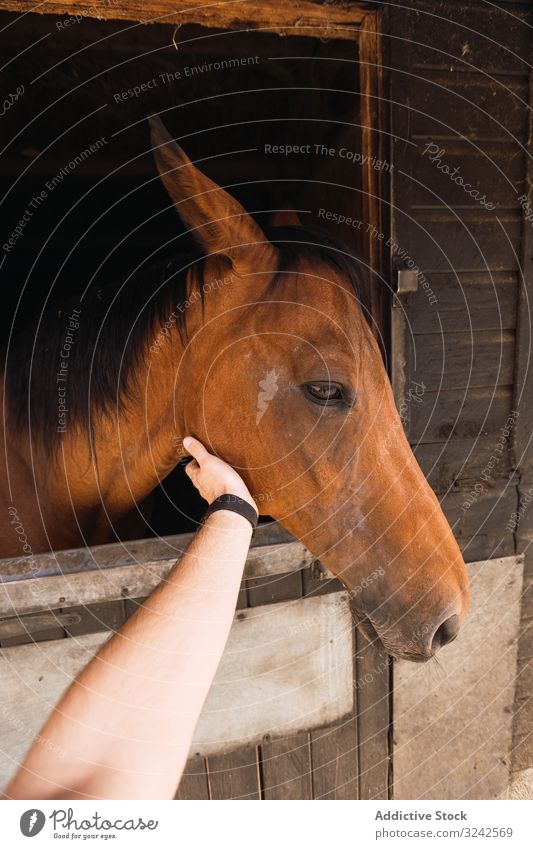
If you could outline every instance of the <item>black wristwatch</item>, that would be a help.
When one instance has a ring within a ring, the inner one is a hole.
[[[236,513],[242,516],[249,521],[254,530],[258,523],[258,514],[249,502],[234,494],[223,494],[214,500],[209,506],[204,517],[204,521],[213,513],[219,510],[228,510]]]

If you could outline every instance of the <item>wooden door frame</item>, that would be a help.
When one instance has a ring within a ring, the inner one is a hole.
[[[206,5],[204,0],[190,0],[180,3],[175,0],[81,0],[52,0],[39,4],[33,0],[1,0],[0,9],[14,12],[48,14],[56,16],[91,17],[103,20],[127,20],[145,23],[175,24],[177,28],[189,24],[228,30],[258,30],[284,35],[304,35],[326,38],[357,40],[359,29],[368,13],[376,7],[372,2],[358,2],[335,4],[322,0],[301,0],[292,7],[287,5],[286,0],[269,0],[268,5],[261,0],[236,0],[219,5]]]
[[[104,2],[68,0],[37,6],[32,2],[0,0],[0,10],[90,17],[181,25],[193,24],[230,30],[245,29],[294,36],[300,35],[354,41],[359,47],[358,61],[360,86],[362,154],[366,156],[362,184],[362,220],[374,224],[379,238],[369,231],[366,235],[365,256],[372,274],[371,312],[383,349],[388,351],[388,291],[384,281],[388,280],[388,259],[385,245],[389,229],[388,172],[374,167],[375,160],[388,161],[387,112],[384,99],[385,81],[381,32],[383,13],[372,4],[361,2],[339,5],[316,0],[302,0],[295,9],[287,8],[284,0],[274,0],[266,7],[261,0],[251,0],[207,8],[200,0],[188,0],[184,13],[176,10],[175,0],[142,3],[126,0]],[[387,657],[357,634],[355,645],[355,678],[366,682],[356,692],[355,714],[326,735],[318,732],[310,739],[314,760],[323,757],[322,773],[332,770],[341,745],[358,759],[358,776],[351,783],[358,786],[359,798],[387,799],[390,783],[390,666],[383,666]],[[122,599],[149,592],[153,585],[145,580],[163,573],[171,565],[154,556],[150,572],[143,569],[139,575],[129,564],[112,562],[122,547],[119,543],[109,555],[117,582],[116,593]],[[283,572],[296,574],[310,565],[299,543],[279,544],[279,562],[283,561]],[[67,589],[60,587],[61,576],[50,577],[37,588],[52,592],[61,606],[67,603]],[[272,552],[254,548],[251,553],[248,575],[253,578],[266,561],[267,552],[272,564]],[[11,573],[29,580],[28,572],[33,565],[18,559],[10,564]],[[83,570],[75,580],[93,594],[99,588]],[[53,552],[36,558],[47,561],[62,556]],[[91,553],[96,563],[102,553],[92,548]],[[311,577],[304,591],[310,592],[313,573]],[[77,592],[70,602],[80,602]],[[150,543],[146,541],[140,546],[148,550]]]

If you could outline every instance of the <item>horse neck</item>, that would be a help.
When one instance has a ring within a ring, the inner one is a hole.
[[[8,435],[6,457],[9,467],[9,489],[5,486],[2,500],[7,505],[14,504],[25,521],[33,551],[75,547],[82,544],[97,544],[116,539],[116,528],[138,514],[137,507],[173,469],[184,454],[179,435],[183,436],[179,401],[174,405],[174,378],[183,347],[176,330],[155,355],[151,355],[148,340],[145,357],[141,359],[135,375],[136,392],[107,418],[93,412],[90,433],[84,428],[68,428],[56,450],[48,453],[32,442],[29,434]],[[6,543],[0,552],[1,557],[20,553],[15,540],[13,550]],[[137,535],[128,529],[127,536]],[[11,537],[7,528],[6,541]]]
[[[153,344],[149,344],[136,370],[134,381],[136,388],[132,398],[124,402],[111,418],[94,420],[92,449],[89,453],[87,442],[82,452],[91,463],[98,481],[98,491],[106,493],[113,509],[120,514],[142,501],[173,469],[185,453],[181,447],[182,415],[179,399],[175,399],[175,385],[176,369],[183,352],[183,345],[177,331],[173,330],[154,354]]]

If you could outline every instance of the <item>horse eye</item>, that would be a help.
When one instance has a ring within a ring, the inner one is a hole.
[[[309,383],[304,385],[306,393],[313,402],[325,405],[338,403],[343,401],[345,397],[344,388],[340,383],[325,381]]]

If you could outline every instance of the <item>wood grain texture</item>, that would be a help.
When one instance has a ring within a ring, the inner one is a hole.
[[[442,131],[432,137],[417,138],[417,164],[416,177],[411,188],[411,202],[416,212],[426,209],[436,209],[452,211],[461,218],[465,210],[483,209],[478,199],[483,197],[499,211],[519,208],[518,197],[521,193],[524,180],[523,148],[519,141],[503,135],[497,139],[473,139],[469,134],[467,138],[462,137],[441,139]],[[466,175],[463,182],[450,180],[450,173],[455,167],[460,175]],[[468,182],[469,195],[465,191],[464,182]]]
[[[415,445],[415,455],[422,470],[433,490],[440,495],[450,490],[460,489],[467,492],[479,482],[483,473],[488,474],[489,483],[494,483],[497,479],[508,478],[513,472],[509,452],[504,452],[496,467],[490,467],[496,444],[494,437],[485,437],[478,439],[452,439],[444,443]]]
[[[362,7],[369,4],[359,3],[334,5],[318,0],[297,0],[289,6],[281,0],[273,0],[266,6],[258,0],[237,0],[221,4],[206,4],[199,0],[190,0],[180,5],[173,0],[120,0],[112,3],[70,0],[49,0],[45,3],[37,3],[32,0],[1,0],[0,9],[18,12],[33,12],[67,16],[79,15],[104,19],[117,19],[136,20],[145,23],[170,23],[181,25],[193,23],[223,29],[255,28],[282,34],[308,34],[321,37],[356,39],[359,25],[365,13]]]
[[[0,558],[0,575],[3,580],[37,576],[61,575],[106,568],[160,561],[176,562],[187,549],[194,536],[194,532],[175,535],[113,543],[76,549],[38,553],[30,557]],[[282,560],[288,552],[275,547],[296,540],[277,523],[272,522],[267,525],[260,525],[254,532],[250,549],[248,577],[254,577],[264,574],[269,574],[261,564],[270,560],[271,572],[275,574],[277,567],[277,558]],[[267,549],[267,544],[273,548]]]
[[[210,799],[208,779],[205,759],[200,757],[193,757],[188,760],[183,774],[175,795],[175,799],[180,800],[206,800]]]
[[[423,37],[413,41],[410,57],[411,68],[426,73],[428,68],[440,70],[454,76],[464,73],[489,73],[493,75],[522,75],[527,72],[527,62],[529,54],[528,11],[513,1],[507,15],[500,7],[504,6],[503,2],[489,6],[478,0],[469,0],[468,5],[461,2],[451,3],[447,0],[424,0]],[[476,21],[476,29],[472,32],[472,21]]]
[[[296,731],[324,726],[348,714],[353,708],[351,616],[345,592],[311,599],[280,602],[238,612],[225,650],[195,733],[193,744],[194,753],[205,755],[230,751],[243,745],[259,742],[266,734],[278,737]]]
[[[329,800],[333,799],[342,800],[359,799],[358,772],[358,750],[357,717],[352,715],[342,722],[321,730],[311,732],[310,738],[313,773],[313,798]]]
[[[245,744],[256,745],[267,735],[279,737],[330,724],[343,718],[353,710],[351,617],[345,593],[268,605],[237,612],[230,635],[196,730],[190,754],[196,758],[232,752]],[[0,777],[6,782],[51,710],[73,679],[110,635],[106,631],[81,636],[0,649],[4,717],[14,717],[12,729],[8,722],[3,735]],[[192,773],[197,788],[200,761],[196,761],[197,771]]]
[[[212,756],[207,759],[207,770],[211,799],[241,799],[252,800],[261,798],[259,756],[257,747],[243,748],[222,756]]]
[[[362,202],[364,221],[385,239],[388,234],[388,212],[382,202],[389,194],[388,169],[373,167],[376,160],[389,163],[388,140],[386,132],[386,112],[384,102],[384,84],[382,29],[382,13],[367,15],[362,24],[359,42],[360,81],[361,99],[362,154],[367,157],[367,164],[363,171]],[[389,262],[380,240],[369,233],[367,251],[369,267],[372,273],[371,300],[372,321],[378,338],[382,341],[386,337],[389,293],[384,283],[389,269]]]
[[[272,740],[270,734],[265,734],[259,748],[259,762],[262,796],[266,799],[312,799],[312,767],[310,753],[310,739],[307,731]],[[277,599],[281,604],[288,594],[289,599],[301,598],[303,594],[301,572],[292,575],[286,575],[281,581],[261,580],[253,581],[248,593],[250,607],[271,603]]]
[[[63,613],[59,612],[34,614],[24,617],[13,617],[0,621],[0,645],[5,646],[7,640],[14,640],[22,642],[31,642],[37,638],[46,639],[53,639],[56,634],[62,636],[61,629],[74,628],[81,622],[81,616],[75,613]],[[47,635],[51,633],[51,638]]]
[[[521,262],[521,275],[518,296],[514,401],[514,406],[520,413],[515,430],[513,448],[515,465],[521,470],[523,483],[533,483],[533,369],[531,363],[531,354],[533,345],[531,315],[533,299],[533,225],[524,212],[522,223]],[[525,184],[523,188],[523,196],[529,205],[529,210],[533,207],[533,73],[529,76],[528,97],[529,109],[526,146],[527,155],[525,165]]]
[[[439,675],[432,674],[430,666],[418,667],[399,661],[394,668],[394,798],[399,799],[496,799],[505,797],[509,782],[512,734],[512,713],[516,674],[517,644],[523,564],[523,556],[473,564],[469,566],[472,594],[472,601],[469,615],[456,641],[444,649],[439,657]]]
[[[311,750],[309,733],[303,732],[282,739],[274,740],[265,739],[261,745],[261,766],[263,778],[263,788],[264,798],[268,800],[309,800],[313,798]]]
[[[441,498],[441,505],[456,537],[460,541],[474,537],[478,534],[500,534],[504,536],[513,533],[507,527],[510,516],[516,505],[516,482],[511,478],[511,482],[499,481],[495,486],[487,486],[481,492],[463,490],[451,491]],[[476,560],[470,556],[469,561]]]
[[[482,387],[510,386],[513,381],[515,335],[513,331],[497,329],[472,332],[457,332],[422,334],[411,337],[408,351],[407,374],[407,389],[412,384],[417,384],[431,391],[442,391],[458,389],[469,390]],[[417,403],[416,396],[411,406]]]
[[[405,298],[404,303],[407,314],[410,328],[414,334],[425,333],[467,332],[483,330],[513,330],[516,326],[518,276],[516,272],[500,272],[491,270],[484,272],[463,272],[459,274],[437,272],[427,275],[430,286],[437,300],[434,309],[428,308],[428,301],[423,288]]]
[[[62,570],[64,574],[49,574],[44,577],[30,577],[46,572],[46,566],[50,565],[55,572],[65,563],[78,561],[78,552],[62,552],[52,555],[37,555],[33,558],[16,558],[0,561],[0,574],[4,574],[4,581],[0,585],[0,616],[20,615],[29,612],[145,597],[166,577],[179,558],[130,562],[125,565],[112,566],[114,556],[119,562],[123,555],[123,548],[121,544],[106,547],[103,568],[95,568],[99,555],[96,547],[92,549],[92,567],[87,571],[76,571]],[[265,586],[275,586],[278,573],[296,572],[297,577],[293,579],[301,585],[300,570],[314,562],[313,556],[298,542],[252,547],[249,552],[244,575],[244,579],[254,579],[267,576]],[[137,557],[146,556],[143,547],[139,543]],[[20,580],[5,580],[14,575],[20,576]]]
[[[355,686],[357,705],[358,738],[359,750],[359,799],[387,799],[389,795],[389,778],[391,754],[389,750],[390,712],[390,691],[389,684],[390,660],[384,650],[369,643],[358,631],[357,638],[356,675]]]
[[[505,425],[512,410],[512,387],[489,387],[491,388],[457,389],[425,392],[419,403],[413,403],[409,405],[407,421],[409,439],[412,444],[423,443],[444,443],[451,439],[472,439],[494,437]]]
[[[473,73],[454,74],[426,69],[423,74],[415,72],[402,96],[404,101],[408,97],[411,105],[412,137],[422,140],[442,138],[442,143],[445,149],[447,141],[463,137],[475,142],[479,138],[511,142],[524,136],[527,118],[523,103],[527,96],[527,75],[508,78],[502,86],[485,75]],[[497,102],[494,94],[495,90],[499,91]]]

